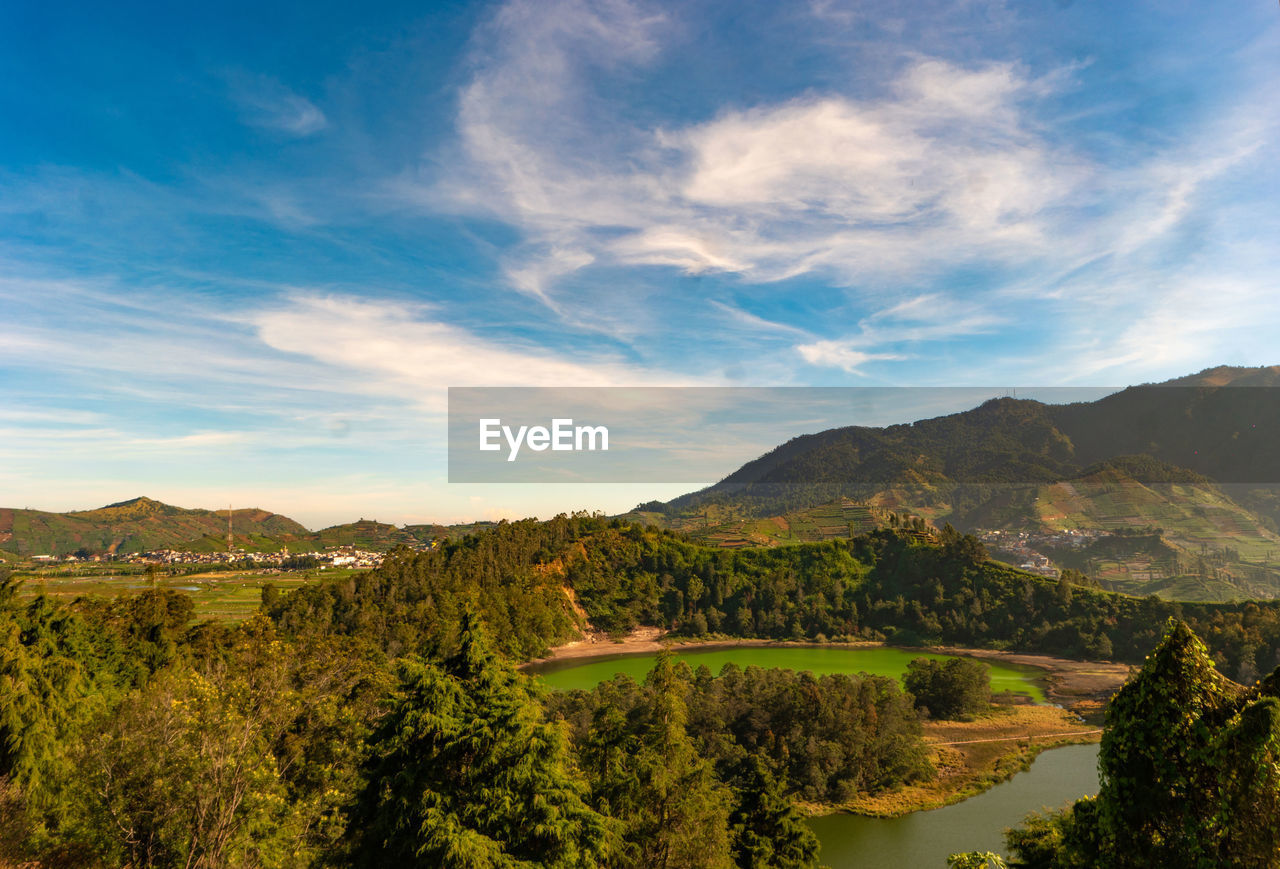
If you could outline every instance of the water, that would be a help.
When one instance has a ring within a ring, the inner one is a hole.
[[[944,661],[948,656],[886,647],[858,648],[815,646],[788,647],[768,646],[737,646],[710,650],[693,649],[677,652],[676,657],[694,668],[704,664],[715,674],[726,664],[732,662],[743,668],[751,666],[809,671],[818,674],[863,672],[901,678],[911,660],[922,656]],[[589,689],[621,672],[640,682],[652,667],[657,654],[641,653],[589,659],[569,659],[541,665],[530,669],[554,690]],[[1028,695],[1036,702],[1046,702],[1042,685],[1043,671],[1033,668],[984,662],[989,668],[993,692],[1008,690]]]
[[[1020,824],[1027,813],[1045,808],[1058,808],[1083,796],[1098,792],[1097,758],[1099,747],[1095,744],[1067,746],[1043,752],[1033,763],[1030,769],[979,795],[948,807],[886,819],[837,814],[811,819],[810,824],[822,843],[820,862],[834,869],[889,866],[945,869],[948,854],[976,850],[1004,853],[1003,830]]]

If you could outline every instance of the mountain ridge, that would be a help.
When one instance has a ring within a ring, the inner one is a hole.
[[[0,507],[0,550],[21,556],[86,554],[121,555],[160,549],[211,551],[226,549],[228,511],[180,507],[141,496],[90,509],[59,512]],[[296,551],[300,543],[318,548],[348,546],[385,551],[397,545],[420,545],[455,532],[446,526],[427,524],[400,527],[365,519],[312,531],[285,515],[257,507],[231,509],[231,528],[236,545],[251,551],[278,551],[288,545]]]

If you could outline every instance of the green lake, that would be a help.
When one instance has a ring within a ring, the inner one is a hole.
[[[729,662],[744,669],[750,666],[808,671],[818,674],[863,672],[901,678],[911,660],[922,656],[943,661],[949,656],[888,647],[854,648],[819,646],[782,647],[778,646],[736,646],[701,650],[692,648],[676,652],[676,657],[693,668],[704,665],[716,674]],[[588,689],[621,673],[641,682],[657,658],[653,652],[586,659],[566,659],[529,668],[554,690]],[[1042,684],[1044,671],[1034,668],[982,661],[990,670],[992,690],[996,692],[1007,690],[1028,695],[1037,703],[1046,702]]]
[[[1003,829],[1020,824],[1028,812],[1060,807],[1083,796],[1096,794],[1098,787],[1097,759],[1099,748],[1098,744],[1067,746],[1043,752],[1027,770],[977,796],[943,808],[887,819],[845,815],[829,815],[809,820],[821,843],[820,863],[833,869],[878,866],[915,867],[945,869],[948,854],[976,850],[1004,853]]]
[[[833,869],[876,866],[945,867],[947,855],[961,851],[988,850],[1003,853],[1003,829],[1018,824],[1027,813],[1046,807],[1055,808],[1086,794],[1097,793],[1097,744],[1068,746],[1043,752],[1027,770],[979,795],[947,807],[885,820],[838,813],[809,820],[821,843],[821,863]],[[739,646],[714,649],[685,649],[675,656],[695,668],[703,664],[717,674],[725,664],[810,671],[818,674],[864,672],[901,678],[911,660],[920,656],[941,660],[949,656],[888,647],[856,648],[821,646]],[[654,663],[656,654],[644,653],[585,659],[566,659],[529,668],[554,690],[588,689],[622,672],[640,682]],[[989,668],[993,690],[1023,693],[1043,704],[1043,670],[983,661]]]

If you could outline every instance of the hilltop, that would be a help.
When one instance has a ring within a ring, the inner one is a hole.
[[[228,511],[182,508],[142,496],[91,510],[61,513],[0,507],[0,553],[26,557],[37,555],[65,556],[77,553],[114,556],[163,549],[198,552],[226,551]],[[399,545],[419,546],[444,537],[456,536],[460,530],[440,525],[397,526],[366,519],[312,531],[289,517],[256,507],[231,510],[231,525],[236,548],[248,552],[278,552],[287,547],[293,551],[349,546],[374,551],[387,551]]]
[[[0,507],[0,549],[26,556],[41,554],[66,555],[81,551],[96,554],[120,555],[161,548],[168,548],[207,536],[221,538],[225,549],[228,511],[180,508],[142,496],[91,510],[60,513]],[[309,530],[288,517],[257,508],[232,510],[232,524],[237,536],[246,535],[288,541],[310,535]]]
[[[1157,548],[1108,545],[1091,557],[1057,558],[1060,567],[1084,565],[1113,588],[1185,599],[1274,598],[1280,591],[1280,450],[1273,436],[1280,428],[1280,367],[1238,368],[1222,366],[1163,383],[1130,387],[1093,402],[1055,405],[1003,397],[959,413],[888,427],[849,426],[796,437],[741,467],[713,486],[667,502],[644,504],[628,515],[726,545],[775,544],[842,536],[841,526],[855,518],[848,534],[885,524],[888,515],[901,512],[973,532],[1004,531],[1035,538],[1063,531],[1082,532],[1088,540],[1138,529],[1160,539]]]

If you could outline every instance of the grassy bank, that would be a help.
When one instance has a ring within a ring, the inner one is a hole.
[[[1041,751],[1062,745],[1097,742],[1101,736],[1094,725],[1081,723],[1077,716],[1063,709],[1047,706],[996,706],[969,722],[930,722],[925,725],[925,734],[938,775],[934,780],[875,795],[862,795],[843,805],[808,804],[803,807],[812,814],[846,812],[878,817],[891,817],[948,805],[978,794],[1026,769]]]

